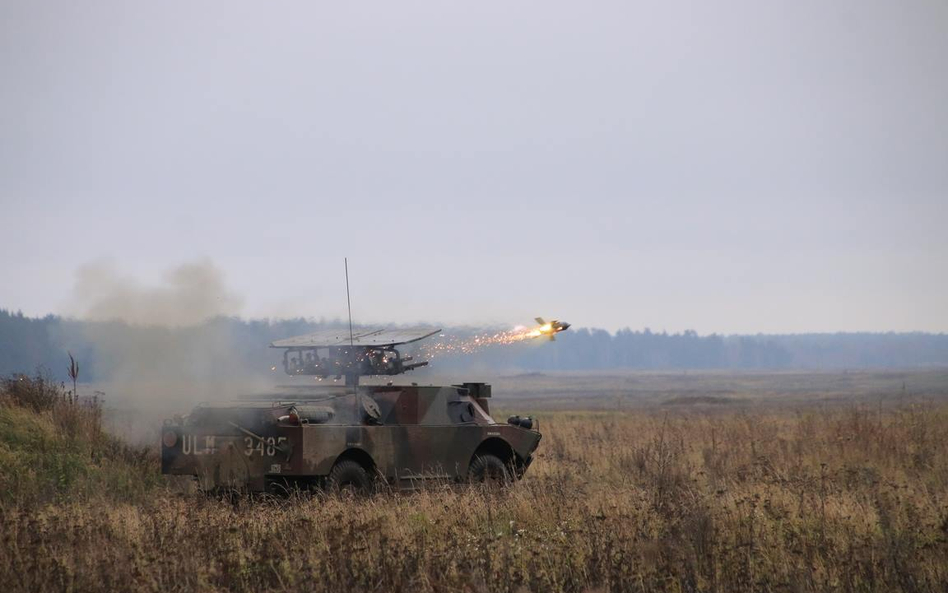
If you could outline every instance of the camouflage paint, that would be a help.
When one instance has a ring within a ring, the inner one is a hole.
[[[427,479],[465,480],[474,454],[486,448],[509,464],[518,479],[526,470],[542,436],[538,431],[495,422],[479,402],[487,403],[484,395],[475,399],[465,387],[362,386],[357,395],[314,395],[293,400],[238,402],[228,405],[198,406],[189,418],[178,422],[166,422],[162,446],[162,473],[196,476],[202,488],[243,488],[262,492],[273,479],[319,483],[342,456],[353,456],[365,465],[391,485],[408,489]],[[294,425],[282,420],[296,405],[332,406],[336,414],[327,423]],[[364,397],[376,401],[381,414],[378,423],[361,417],[357,406]]]

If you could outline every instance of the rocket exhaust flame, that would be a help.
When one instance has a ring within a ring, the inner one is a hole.
[[[542,337],[547,337],[552,340],[555,333],[564,331],[570,327],[569,323],[556,321],[544,322],[538,317],[539,325],[532,327],[517,327],[511,330],[483,334],[479,334],[469,337],[448,336],[441,334],[442,339],[437,342],[421,345],[420,349],[423,354],[430,359],[440,356],[467,354],[474,354],[488,347],[510,345]]]

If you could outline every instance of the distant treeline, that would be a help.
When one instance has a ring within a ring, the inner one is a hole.
[[[438,370],[453,371],[471,367],[492,368],[501,371],[635,369],[827,369],[948,365],[948,335],[919,333],[845,333],[829,334],[700,336],[694,331],[672,334],[624,329],[612,334],[604,330],[575,328],[563,333],[552,343],[540,339],[524,344],[491,347],[473,355],[440,357],[434,363]],[[146,365],[153,358],[155,367],[168,364],[168,372],[178,372],[182,358],[190,361],[190,370],[208,374],[240,368],[252,372],[269,372],[272,365],[279,365],[279,353],[267,347],[271,341],[328,327],[341,327],[341,323],[298,319],[277,321],[224,318],[213,319],[200,326],[175,329],[131,326],[118,322],[87,322],[51,316],[35,319],[0,309],[0,374],[31,373],[41,368],[58,378],[65,378],[68,361],[67,351],[71,351],[81,363],[84,381],[107,380],[113,372],[116,358],[126,362],[139,351]],[[446,328],[445,334],[472,335],[474,330]]]

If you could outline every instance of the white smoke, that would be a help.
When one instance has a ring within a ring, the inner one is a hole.
[[[180,265],[167,272],[161,284],[147,287],[131,276],[121,273],[112,262],[98,262],[81,266],[76,273],[73,304],[80,318],[92,321],[120,321],[133,325],[176,327],[197,325],[213,317],[237,315],[242,307],[242,299],[226,288],[223,272],[207,259]]]
[[[163,417],[188,413],[195,403],[233,398],[240,394],[263,389],[266,384],[241,355],[229,325],[223,317],[236,316],[242,308],[242,299],[227,288],[223,272],[207,259],[182,264],[168,271],[159,283],[148,285],[122,272],[113,263],[101,262],[84,265],[77,270],[73,301],[70,308],[84,323],[78,325],[82,340],[92,344],[95,353],[94,372],[100,380],[94,387],[104,393],[114,432],[137,441],[154,439]]]

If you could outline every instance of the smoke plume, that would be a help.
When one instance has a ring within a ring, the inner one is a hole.
[[[130,276],[124,275],[111,262],[100,262],[84,265],[77,270],[74,294],[79,317],[93,321],[120,321],[133,325],[174,327],[193,326],[215,317],[236,315],[241,309],[242,299],[226,289],[223,273],[208,260],[182,264],[167,272],[161,284],[156,286],[146,286]]]
[[[260,388],[260,376],[241,354],[233,335],[232,325],[224,318],[240,313],[242,299],[227,288],[223,272],[208,260],[182,264],[168,271],[159,283],[149,286],[124,273],[108,262],[83,265],[77,270],[72,309],[80,319],[90,322],[75,325],[82,339],[92,345],[92,365],[97,380],[95,388],[105,393],[106,403],[111,412],[114,431],[126,437],[140,440],[152,438],[162,418],[176,413],[185,414],[197,402],[228,399]]]

